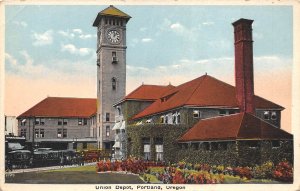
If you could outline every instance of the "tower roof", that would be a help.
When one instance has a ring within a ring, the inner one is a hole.
[[[110,5],[110,6],[103,10],[99,12],[93,24],[93,26],[97,26],[101,18],[101,17],[105,16],[120,17],[126,19],[127,21],[132,17],[118,9],[112,5]]]

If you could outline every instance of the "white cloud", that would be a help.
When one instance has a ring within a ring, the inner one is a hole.
[[[149,42],[154,41],[150,38],[143,38],[141,41],[146,43]]]
[[[34,41],[32,44],[35,46],[41,46],[48,45],[52,44],[53,40],[53,31],[51,30],[49,30],[41,34],[34,32],[31,37],[35,40]]]
[[[81,56],[85,56],[90,54],[93,50],[89,48],[77,48],[75,45],[71,44],[65,44],[67,45],[62,44],[61,47],[61,51],[65,52],[64,51],[71,53],[69,54],[76,54]]]
[[[98,36],[96,35],[88,34],[84,33],[82,29],[74,29],[70,30],[62,31],[64,30],[57,31],[59,32],[57,33],[64,37],[66,37],[70,39],[79,38],[84,40],[86,39],[95,38]]]
[[[89,34],[84,34],[86,35],[82,34],[78,36],[80,37],[78,38],[84,39],[88,39],[94,37],[93,35]]]
[[[7,53],[5,53],[5,57],[8,62],[12,68],[14,72],[15,73],[23,75],[34,76],[43,76],[43,75],[48,73],[47,70],[48,72],[47,68],[42,65],[34,65],[34,62],[30,55],[25,51],[20,51],[19,53],[23,56],[24,60],[24,62],[20,62],[15,58],[11,55]]]
[[[170,27],[172,29],[183,29],[184,28],[182,24],[181,26],[181,24],[177,22],[178,23],[171,24]]]
[[[80,29],[73,29],[74,34],[75,33],[82,34],[84,32]]]
[[[204,22],[202,22],[202,25],[208,25],[206,26],[210,25],[214,25],[214,22],[208,21]]]
[[[68,31],[64,31],[60,30],[59,32],[58,30],[58,34],[59,34],[65,37],[72,39],[75,37],[75,34]]]
[[[13,21],[13,25],[14,24],[18,26],[27,27],[28,25],[26,22],[22,21]]]

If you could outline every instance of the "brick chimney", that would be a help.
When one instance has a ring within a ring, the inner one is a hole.
[[[253,20],[244,19],[242,18],[231,24],[234,26],[234,30],[235,62],[235,72],[236,94],[238,104],[240,108],[240,112],[245,112],[255,114],[254,101],[254,91],[253,68],[253,49],[252,30],[252,26]]]

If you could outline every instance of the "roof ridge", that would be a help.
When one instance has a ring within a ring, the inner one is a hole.
[[[50,97],[47,97],[37,103],[33,106],[24,112],[18,115],[17,118],[18,118],[27,112],[31,110],[36,107],[36,106],[44,101]]]
[[[184,103],[185,106],[185,102],[186,103],[192,98],[190,97],[194,97],[193,96],[196,91],[200,86],[206,78],[208,75],[202,75],[204,76],[199,76],[201,77],[194,79],[197,80],[195,79],[201,80],[197,85],[197,86],[190,95],[189,97],[188,95],[188,97]],[[202,78],[204,79],[201,79]]]

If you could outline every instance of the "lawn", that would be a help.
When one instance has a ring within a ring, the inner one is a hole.
[[[6,183],[13,183],[36,184],[128,184],[126,183],[135,184],[140,184],[145,183],[136,175],[127,174],[109,173],[96,173],[95,166],[84,166],[80,167],[65,168],[54,170],[36,172],[32,172],[18,173],[13,176],[6,176]]]

